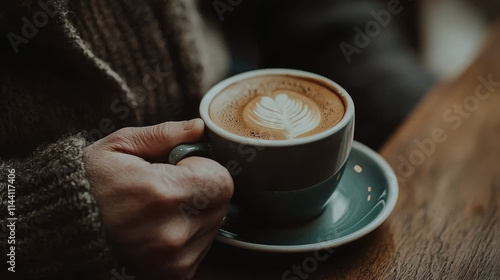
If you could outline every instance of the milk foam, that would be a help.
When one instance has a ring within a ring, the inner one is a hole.
[[[245,106],[242,117],[249,126],[256,126],[265,127],[273,130],[284,131],[285,139],[293,139],[316,128],[320,124],[321,118],[319,108],[312,102],[308,102],[309,105],[302,101],[307,97],[289,92],[279,91],[269,96],[258,96]]]
[[[231,133],[247,137],[274,140],[282,140],[298,138],[316,134],[332,127],[340,121],[345,113],[344,101],[339,95],[329,88],[311,80],[282,75],[266,75],[266,76],[250,78],[228,86],[215,96],[209,107],[209,115],[216,125]]]

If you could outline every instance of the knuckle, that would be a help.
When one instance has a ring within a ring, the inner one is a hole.
[[[154,169],[154,165],[145,164],[140,166],[135,165],[130,167],[127,172],[133,179],[138,177],[134,195],[141,198],[144,205],[153,212],[158,211],[176,211],[178,205],[186,200],[186,191],[182,188],[180,188],[178,183],[170,178],[165,178],[165,176],[158,176],[157,172]]]
[[[207,159],[203,159],[202,163],[197,166],[196,170],[192,170],[187,176],[186,181],[188,181],[192,184],[198,186],[200,190],[198,195],[202,195],[210,200],[225,201],[229,201],[233,193],[233,181],[228,171],[218,163]]]
[[[227,169],[217,164],[211,173],[212,181],[214,190],[213,191],[217,196],[220,199],[224,201],[229,201],[233,194],[233,181]]]
[[[177,168],[172,168],[167,174],[163,174],[160,176],[154,176],[155,180],[151,180],[155,185],[160,186],[156,188],[156,194],[159,201],[163,201],[167,204],[185,202],[189,200],[190,196],[187,186],[193,183],[186,176],[186,174],[182,174]],[[156,174],[164,172],[165,171],[152,171]],[[151,166],[146,167],[148,168],[155,168],[155,165]]]
[[[177,226],[172,226],[161,234],[160,241],[160,248],[166,251],[171,252],[177,252],[181,251],[185,247],[188,242],[190,237],[190,233],[188,229],[184,226],[176,225]]]
[[[140,192],[141,192],[147,195],[148,200],[143,202],[150,204],[151,205],[157,205],[166,204],[169,200],[169,198],[164,195],[160,190],[157,183],[152,180],[150,181],[144,181],[140,186]]]
[[[185,164],[183,169],[181,182],[183,186],[189,186],[187,193],[192,197],[187,199],[191,202],[194,203],[195,207],[202,208],[217,206],[230,200],[233,194],[233,181],[227,169],[226,169],[216,162],[212,160],[204,158],[196,158]]]
[[[148,206],[151,212],[160,212],[160,211],[164,212],[166,211],[172,213],[176,213],[181,211],[183,205],[187,203],[188,200],[184,194],[180,193],[172,193],[166,194],[162,189],[158,187],[154,184],[150,184],[145,187],[149,192],[148,198],[147,202],[149,206]]]

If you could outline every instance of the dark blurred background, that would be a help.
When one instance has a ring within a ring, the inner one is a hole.
[[[217,14],[212,1],[206,1],[203,8],[220,23],[228,40],[232,55],[231,75],[256,68],[279,67],[295,68],[310,71],[329,77],[344,87],[353,98],[356,106],[356,139],[376,149],[380,148],[385,141],[432,86],[441,79],[451,78],[462,71],[473,59],[484,38],[488,23],[496,17],[500,1],[474,0],[421,0],[417,1],[405,0],[398,1],[392,0],[318,0],[314,1],[296,0],[258,0],[248,1],[233,1],[236,5],[222,14]]]

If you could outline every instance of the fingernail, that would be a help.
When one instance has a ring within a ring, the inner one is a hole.
[[[185,123],[183,131],[187,132],[188,131],[192,130],[196,125],[198,121],[199,121],[201,120],[197,118],[186,122]]]

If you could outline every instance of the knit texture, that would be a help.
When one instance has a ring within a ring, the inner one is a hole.
[[[0,13],[0,192],[1,202],[0,217],[1,233],[6,232],[7,218],[7,171],[14,168],[16,172],[16,273],[6,273],[7,279],[114,279],[122,273],[122,268],[117,268],[107,244],[99,208],[86,175],[82,152],[86,145],[123,127],[149,125],[171,120],[189,119],[198,115],[198,104],[207,87],[224,77],[226,69],[220,65],[206,70],[214,58],[204,46],[209,39],[218,39],[217,33],[200,31],[214,30],[201,17],[195,1],[171,0],[151,0],[138,2],[130,0],[50,1],[7,0],[2,2]],[[2,238],[1,246],[2,278],[7,270],[6,261],[7,241]],[[223,57],[224,47],[218,51],[221,61],[228,61]],[[13,35],[23,38],[22,42],[12,41]]]
[[[2,213],[1,226],[5,229],[9,223],[6,218],[8,201],[7,196],[7,180],[8,170],[15,169],[15,181],[11,184],[15,187],[14,212],[15,221],[16,271],[16,279],[110,279],[109,272],[114,265],[106,243],[97,203],[93,197],[90,185],[85,175],[85,170],[82,158],[82,151],[85,146],[84,135],[79,134],[66,137],[53,144],[39,149],[29,158],[22,161],[3,161],[0,165],[0,188],[2,192]],[[0,258],[3,264],[7,263],[6,254],[2,254]],[[7,246],[7,242],[2,242],[2,246]]]

